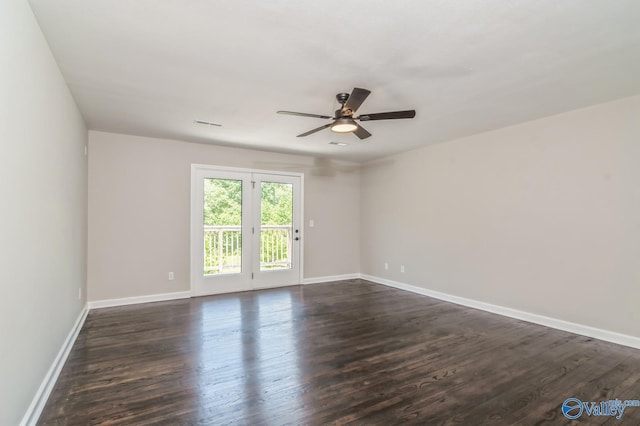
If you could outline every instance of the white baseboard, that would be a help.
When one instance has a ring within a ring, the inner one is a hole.
[[[452,295],[378,277],[361,274],[361,278],[366,280],[423,295],[469,307],[545,326],[622,345],[640,349],[640,337],[628,335],[571,322],[510,308]]]
[[[136,304],[171,300],[182,299],[191,297],[191,291],[185,291],[181,292],[175,292],[141,296],[113,299],[108,299],[88,302],[88,309],[97,309],[101,308],[122,306]]]
[[[46,374],[31,403],[21,421],[20,426],[27,426],[35,425],[38,420],[54,386],[81,329],[84,323],[88,313],[88,307],[85,305],[79,315],[52,364]]]
[[[323,283],[337,281],[353,279],[357,279],[361,277],[361,274],[357,273],[351,273],[353,274],[348,274],[329,276],[317,277],[307,278],[303,279],[301,284],[305,285],[310,284]]]

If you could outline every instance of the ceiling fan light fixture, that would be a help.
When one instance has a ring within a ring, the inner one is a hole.
[[[350,118],[338,118],[331,127],[331,131],[339,133],[346,133],[355,131],[358,127],[356,123]]]

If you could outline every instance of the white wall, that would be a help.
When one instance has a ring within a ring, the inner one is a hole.
[[[636,96],[408,152],[388,158],[384,163],[363,172],[361,209],[363,213],[361,251],[363,273],[462,297],[634,336],[640,335],[640,97]],[[406,273],[398,272],[401,262],[406,266]],[[391,265],[387,272],[383,267],[384,261]]]
[[[189,290],[190,192],[191,163],[275,170],[305,172],[304,207],[306,219],[315,219],[315,228],[305,227],[303,236],[305,245],[304,276],[308,278],[358,273],[359,269],[359,201],[360,181],[358,172],[338,172],[333,175],[327,170],[314,168],[314,158],[208,145],[91,131],[89,135],[89,209],[88,296],[91,301],[159,294]],[[175,272],[175,281],[167,281],[168,271]]]
[[[85,303],[84,297],[78,301],[78,288],[86,294],[86,160],[83,149],[87,141],[87,132],[80,115],[28,5],[25,0],[3,0],[0,4],[0,233],[0,334],[1,349],[0,376],[0,425],[17,425],[21,420]]]

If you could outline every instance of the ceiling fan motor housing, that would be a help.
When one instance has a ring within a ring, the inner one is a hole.
[[[352,116],[354,111],[350,109],[344,107],[350,95],[349,93],[338,93],[336,96],[337,101],[341,104],[341,108],[335,111],[335,118],[338,118],[348,116]]]

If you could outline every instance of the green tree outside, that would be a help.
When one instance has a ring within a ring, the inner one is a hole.
[[[226,179],[205,179],[204,190],[204,225],[209,226],[220,226],[241,225],[242,213],[242,181]],[[262,182],[261,189],[262,194],[261,211],[261,224],[266,225],[290,225],[292,221],[292,188],[290,184],[267,182]]]

